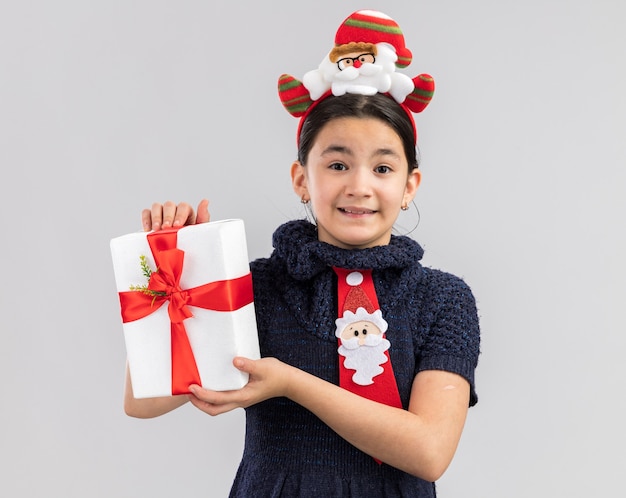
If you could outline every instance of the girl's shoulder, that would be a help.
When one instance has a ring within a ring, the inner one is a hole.
[[[472,294],[472,291],[469,285],[464,278],[440,269],[422,266],[422,270],[423,280],[426,288],[432,292],[446,294],[451,292],[455,293]]]
[[[276,261],[271,258],[264,257],[256,259],[250,262],[250,269],[253,275],[253,279],[270,278],[274,275],[276,275],[280,270],[277,269]]]
[[[275,258],[268,257],[256,259],[250,262],[250,268],[252,275],[254,291],[258,298],[261,294],[274,293],[276,289],[286,286],[285,282],[287,271],[280,261]]]
[[[477,302],[471,287],[462,277],[440,269],[422,266],[420,270],[421,276],[412,296],[410,306],[415,306],[422,313],[429,313],[441,317],[447,314],[459,316],[474,316],[477,312]]]

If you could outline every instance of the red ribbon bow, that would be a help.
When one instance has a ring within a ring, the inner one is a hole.
[[[187,305],[190,299],[189,292],[182,290],[179,283],[182,272],[184,256],[184,251],[174,248],[160,253],[158,271],[152,273],[148,285],[149,290],[162,294],[169,300],[168,313],[172,323],[181,323],[183,320],[192,316],[192,314]]]
[[[169,302],[168,311],[171,324],[172,388],[172,395],[188,393],[189,384],[202,384],[190,343],[183,322],[193,316],[188,306],[195,306],[216,311],[234,311],[253,302],[252,278],[250,273],[238,278],[214,282],[188,289],[182,289],[180,285],[184,258],[184,252],[176,247],[178,228],[149,233],[147,239],[158,270],[152,273],[147,288],[159,295],[150,295],[140,291],[129,291],[119,292],[123,324],[146,317],[161,307],[165,302]]]

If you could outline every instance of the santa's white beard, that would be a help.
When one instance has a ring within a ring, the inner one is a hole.
[[[342,340],[342,344],[338,349],[339,354],[345,358],[344,365],[347,369],[355,370],[352,379],[356,384],[363,385],[369,385],[373,383],[373,378],[385,370],[380,366],[389,360],[384,353],[390,346],[390,342],[382,337],[382,335],[372,334],[367,336],[364,344],[359,346],[357,338],[346,340]]]
[[[334,95],[338,96],[347,93],[357,93],[367,95],[373,95],[379,92],[386,92],[390,89],[391,83],[391,79],[390,74],[384,72],[382,67],[377,65],[368,63],[358,68],[350,67],[338,72],[333,76],[332,91]]]

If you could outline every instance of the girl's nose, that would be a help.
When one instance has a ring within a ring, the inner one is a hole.
[[[371,195],[371,189],[369,172],[366,167],[361,168],[357,167],[353,169],[348,181],[346,188],[346,192],[350,195],[360,197],[366,197]]]

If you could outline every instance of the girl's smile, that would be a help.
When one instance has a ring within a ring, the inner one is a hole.
[[[308,156],[306,166],[296,162],[292,167],[292,177],[294,189],[299,196],[310,201],[317,221],[319,240],[344,248],[365,248],[389,243],[392,229],[401,207],[412,200],[420,183],[420,172],[415,168],[410,174],[401,139],[389,125],[379,119],[346,117],[332,120],[321,129]]]
[[[374,211],[368,210],[364,210],[357,208],[339,208],[340,210],[346,214],[351,215],[356,215],[354,216],[362,215],[373,214],[376,212]]]

